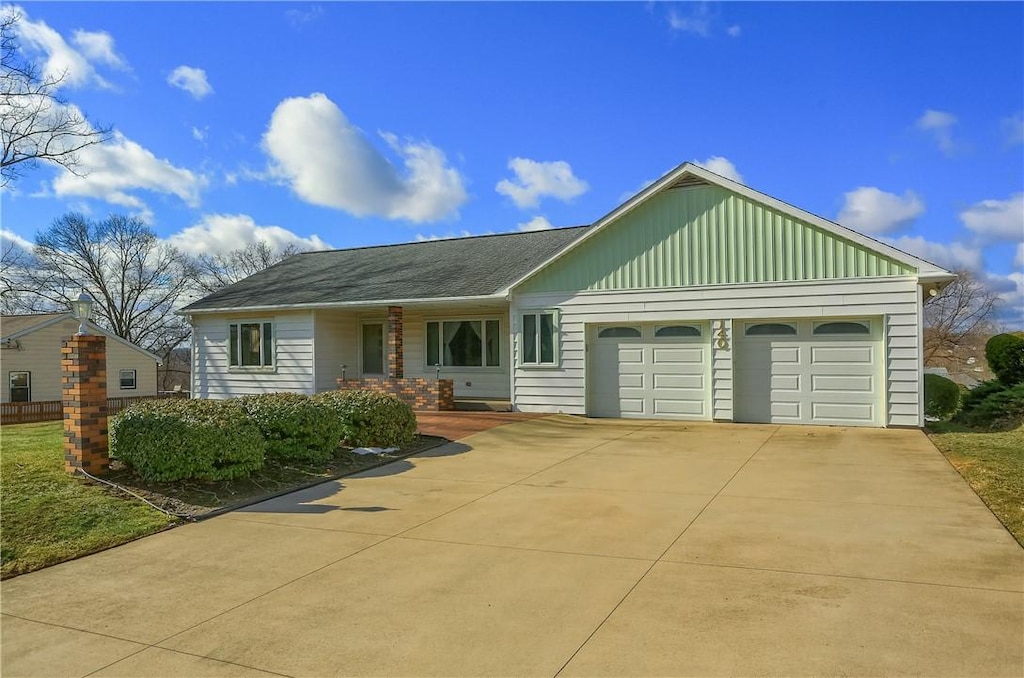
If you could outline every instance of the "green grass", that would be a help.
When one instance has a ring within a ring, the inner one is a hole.
[[[118,498],[100,488],[68,475],[63,469],[62,422],[3,426],[0,433],[0,577],[5,578],[114,546],[160,530],[173,522],[167,516],[135,500]]]
[[[1010,431],[990,432],[976,431],[961,425],[949,423],[930,424],[927,431],[933,441],[986,504],[1020,543],[1024,547],[1024,425]]]

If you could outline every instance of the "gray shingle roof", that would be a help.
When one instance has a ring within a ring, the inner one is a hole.
[[[545,261],[584,233],[587,226],[540,231],[504,234],[299,254],[186,306],[183,312],[214,309],[422,299],[479,296],[497,293]]]

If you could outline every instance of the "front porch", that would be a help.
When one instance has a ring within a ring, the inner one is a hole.
[[[339,389],[368,389],[390,393],[409,403],[417,411],[450,411],[462,408],[478,410],[510,410],[510,380],[511,346],[507,305],[491,303],[447,303],[441,304],[419,303],[407,306],[367,307],[350,310],[318,310],[314,312],[314,364],[316,391]]]

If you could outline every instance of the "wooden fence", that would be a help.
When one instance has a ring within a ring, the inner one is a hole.
[[[63,408],[62,401],[39,401],[25,403],[21,402],[0,404],[0,424],[5,425],[59,420],[63,418]],[[131,404],[155,399],[188,397],[187,394],[176,394],[168,393],[163,395],[147,396],[116,397],[107,399],[107,416],[112,416]]]

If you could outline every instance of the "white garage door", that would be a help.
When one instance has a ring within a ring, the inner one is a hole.
[[[593,331],[591,347],[588,356],[588,414],[600,417],[697,419],[710,419],[709,356],[708,328],[702,324],[684,323],[597,326]]]
[[[793,320],[737,321],[734,327],[735,344],[734,349],[734,414],[736,421],[861,426],[883,426],[884,365],[880,319]]]

